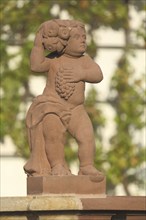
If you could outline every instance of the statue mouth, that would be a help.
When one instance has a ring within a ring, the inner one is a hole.
[[[85,48],[86,48],[86,44],[81,44],[80,47]]]

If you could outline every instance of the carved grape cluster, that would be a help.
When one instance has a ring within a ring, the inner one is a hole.
[[[75,89],[75,83],[73,83],[67,82],[67,81],[64,77],[63,73],[63,69],[60,69],[56,75],[55,86],[57,92],[60,97],[66,100],[70,99],[69,98],[73,93]]]

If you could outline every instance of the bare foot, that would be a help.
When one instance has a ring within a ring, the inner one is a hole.
[[[68,175],[72,175],[70,170],[65,167],[65,166],[61,164],[58,164],[56,165],[52,168],[51,175],[61,176]]]
[[[104,175],[93,166],[91,165],[86,165],[88,166],[80,167],[79,173],[77,174],[82,175],[89,175],[91,180],[96,182],[100,182],[104,180],[103,179],[106,177]]]
[[[46,176],[50,176],[51,174],[51,172],[50,171],[46,172],[48,171],[40,173],[32,171],[31,173],[29,170],[29,173],[25,171],[25,172],[27,175],[27,177],[37,177]]]

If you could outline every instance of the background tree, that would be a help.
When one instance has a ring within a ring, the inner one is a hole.
[[[105,163],[109,163],[108,167],[104,169],[107,175],[108,189],[114,189],[115,185],[122,182],[124,186],[126,193],[130,194],[128,188],[129,182],[139,180],[134,171],[133,175],[129,175],[130,168],[136,168],[140,166],[144,160],[142,146],[134,141],[133,134],[143,128],[142,116],[143,112],[144,94],[143,90],[141,89],[142,79],[141,77],[133,81],[133,73],[129,61],[129,47],[131,47],[129,38],[131,32],[129,24],[129,12],[128,7],[132,5],[138,10],[144,10],[145,5],[145,1],[141,0],[100,0],[74,0],[70,1],[66,0],[51,0],[47,1],[37,0],[8,0],[10,1],[1,0],[0,6],[1,14],[0,20],[1,30],[1,43],[0,47],[1,61],[1,92],[2,96],[1,107],[1,141],[4,140],[5,135],[10,135],[17,147],[17,154],[28,158],[28,145],[25,130],[25,117],[26,111],[34,95],[30,87],[30,77],[33,73],[30,72],[29,63],[29,56],[33,43],[34,35],[40,24],[46,20],[54,18],[59,18],[62,11],[66,9],[72,18],[80,20],[87,24],[87,31],[90,37],[87,53],[93,58],[96,56],[98,47],[94,37],[94,32],[100,27],[110,27],[115,30],[124,30],[125,34],[125,42],[126,46],[123,51],[123,54],[117,65],[117,69],[114,74],[111,83],[111,91],[116,91],[115,96],[109,96],[107,102],[114,108],[115,112],[116,133],[111,138],[111,149],[105,154],[102,142],[104,135],[101,131],[105,121],[100,109],[98,107],[98,95],[95,89],[91,88],[87,96],[86,104],[88,112],[92,120],[95,133],[97,147],[96,164],[99,168],[105,167]],[[73,141],[68,134],[66,151],[67,157],[71,161],[75,160],[76,156],[76,150],[74,146]],[[144,22],[138,30],[133,30],[134,34],[143,39],[144,45],[146,37],[144,30]],[[53,15],[52,11],[55,7],[59,10]]]

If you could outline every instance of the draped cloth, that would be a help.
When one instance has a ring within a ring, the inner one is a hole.
[[[44,117],[48,114],[54,114],[56,115],[62,120],[61,118],[65,112],[69,111],[65,105],[59,101],[57,97],[56,97],[51,94],[50,96],[42,95],[39,96],[35,98],[28,111],[26,118],[26,124],[28,133],[28,137],[31,155],[27,163],[25,164],[24,169],[28,176],[43,176],[50,175],[51,169],[46,153],[45,148],[45,142],[43,134],[43,125],[42,127]]]

